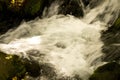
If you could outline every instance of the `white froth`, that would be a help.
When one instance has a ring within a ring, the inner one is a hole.
[[[100,31],[103,29],[100,24],[87,24],[83,22],[79,19],[77,19],[72,16],[57,16],[57,15],[52,17],[51,18],[39,20],[35,22],[25,23],[23,23],[24,26],[21,25],[17,30],[18,31],[25,28],[23,27],[25,27],[29,29],[34,37],[28,38],[22,38],[21,34],[24,34],[20,32],[16,33],[21,36],[17,36],[21,39],[16,39],[16,37],[16,36],[10,38],[12,38],[16,40],[9,42],[9,44],[1,44],[1,45],[0,49],[4,52],[10,54],[8,53],[15,54],[22,54],[25,58],[26,56],[30,55],[25,52],[32,49],[34,49],[38,50],[46,55],[45,57],[47,60],[43,62],[52,64],[55,68],[58,74],[66,76],[73,76],[75,73],[80,75],[81,77],[86,78],[88,78],[86,76],[91,73],[92,73],[91,64],[94,60],[102,55],[101,49],[102,43],[100,40]],[[14,34],[17,32],[15,31],[11,33]],[[39,37],[38,35],[39,33],[40,35]],[[37,33],[37,36],[35,36],[36,34]],[[41,25],[44,24],[46,25]],[[33,25],[35,26],[31,26],[32,25]],[[29,23],[29,27],[28,25]]]
[[[0,44],[0,50],[8,54],[15,54],[21,56],[23,56],[29,58],[30,54],[26,52],[29,50],[37,50],[41,52],[38,54],[45,54],[45,60],[43,60],[43,63],[49,63],[54,66],[54,67],[56,70],[58,75],[67,76],[73,76],[77,74],[78,75],[84,80],[87,80],[88,76],[93,72],[95,66],[99,65],[102,63],[100,58],[103,55],[101,51],[101,48],[103,45],[102,41],[100,39],[102,30],[106,30],[106,28],[105,26],[108,21],[109,18],[110,20],[110,15],[107,16],[107,18],[104,23],[98,20],[95,22],[91,24],[89,24],[90,22],[94,20],[97,15],[102,13],[105,9],[109,2],[109,0],[106,0],[103,5],[97,7],[91,10],[82,20],[74,17],[70,15],[65,16],[61,15],[55,15],[51,17],[35,20],[29,22],[25,22],[22,24],[16,29],[1,36],[0,37],[2,42],[5,42]],[[118,0],[111,1],[109,5],[114,6],[112,5],[117,3]],[[41,57],[37,56],[35,60],[39,61],[37,62],[42,62],[41,59]],[[113,10],[117,7],[113,7],[112,10]],[[95,61],[99,58],[99,60]],[[113,4],[112,4],[113,1],[114,3]],[[54,4],[53,8],[55,6]]]

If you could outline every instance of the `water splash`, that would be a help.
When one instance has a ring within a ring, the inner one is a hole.
[[[55,0],[50,6],[50,7],[47,8],[47,7],[44,9],[42,17],[45,18],[46,17],[50,17],[54,15],[57,15],[59,11],[59,7],[61,3],[59,0]]]
[[[55,16],[48,18],[44,19],[40,19],[36,21],[32,21],[30,22],[24,23],[20,26],[14,31],[8,34],[10,35],[8,39],[7,37],[4,41],[9,42],[7,41],[12,40],[14,41],[10,41],[9,44],[1,44],[0,46],[0,50],[6,53],[10,54],[18,54],[18,55],[22,54],[22,56],[26,57],[30,56],[29,53],[26,52],[29,50],[37,50],[41,53],[45,55],[45,58],[43,63],[48,63],[52,64],[55,68],[57,72],[57,74],[64,76],[74,76],[74,73],[80,75],[80,77],[86,79],[89,74],[92,73],[93,69],[91,67],[91,63],[92,65],[94,61],[102,55],[101,49],[102,43],[100,40],[100,31],[102,30],[101,25],[97,24],[87,24],[81,21],[81,20],[69,15],[70,16],[65,16],[55,15]],[[26,34],[25,37],[32,37],[30,38],[22,38],[25,36],[22,34]],[[39,60],[38,55],[37,57],[37,61],[40,61],[42,59]],[[95,65],[95,64],[99,63],[99,61],[93,64]]]
[[[105,10],[106,6],[111,7],[107,5],[110,4],[108,5],[114,6],[117,2],[119,0],[109,1],[110,0],[103,2],[102,6],[99,6],[93,9],[82,19],[75,18],[74,16],[68,15],[67,16],[61,15],[55,15],[51,17],[47,18],[32,20],[34,21],[26,22],[22,23],[17,29],[10,31],[7,33],[1,36],[0,37],[1,38],[0,51],[2,51],[8,54],[15,54],[25,58],[32,59],[39,62],[41,64],[50,64],[54,68],[57,75],[56,78],[67,76],[74,77],[75,75],[79,75],[83,80],[87,80],[89,76],[94,70],[95,67],[103,63],[101,60],[101,56],[103,55],[101,51],[103,44],[101,40],[100,39],[101,35],[101,31],[106,29],[107,27],[106,26],[109,19],[111,19],[111,13],[107,15],[108,14],[105,15],[106,19],[105,21],[97,20],[92,23],[90,22],[96,19],[96,16],[100,15]],[[118,7],[113,7],[112,10],[116,9]],[[31,51],[33,50],[32,54],[28,51],[32,50]],[[41,59],[41,55],[42,53],[43,57]],[[37,53],[33,51],[38,51]]]
[[[87,23],[91,23],[92,22],[99,21],[107,23],[111,22],[111,24],[115,22],[113,21],[117,19],[115,18],[117,18],[119,14],[120,8],[119,9],[120,5],[117,3],[120,3],[120,1],[118,0],[113,0],[115,1],[111,0],[107,0],[105,1],[101,1],[102,3],[96,7],[92,9],[89,9],[90,7],[89,8],[90,4],[88,7],[86,11],[87,12],[85,17],[82,19]],[[94,0],[93,1],[94,3]],[[91,16],[92,15],[94,16]]]

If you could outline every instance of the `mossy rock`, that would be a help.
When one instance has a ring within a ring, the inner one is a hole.
[[[38,77],[41,73],[40,74],[41,65],[39,65],[39,63],[33,60],[34,61],[31,61],[27,59],[23,58],[25,59],[19,57],[15,55],[9,55],[2,52],[0,52],[0,80],[21,80],[25,78],[27,77],[25,76]]]
[[[25,0],[25,2],[23,8],[25,14],[28,15],[34,15],[38,13],[40,11],[42,11],[43,5],[44,0]]]
[[[20,78],[22,78],[25,74],[26,70],[22,62],[18,56],[14,55],[8,55],[1,52],[0,53],[0,80],[10,80],[15,77]]]
[[[117,27],[118,29],[120,26],[120,16],[115,22],[113,26]]]
[[[114,23],[107,31],[108,32],[116,33],[120,31],[120,13],[117,19],[116,19]]]
[[[112,63],[109,63],[99,67],[95,70],[93,76],[92,74],[90,78],[88,79],[90,80],[120,80],[120,64],[119,64],[115,62],[110,62]]]

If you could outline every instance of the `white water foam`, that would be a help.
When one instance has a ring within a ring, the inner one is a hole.
[[[120,4],[120,0],[106,0],[101,3],[103,4],[101,4],[96,7],[92,9],[89,9],[89,6],[87,12],[88,12],[84,18],[83,17],[83,21],[87,22],[85,23],[90,23],[95,20],[100,21],[100,18],[102,18],[102,20],[101,21],[107,23],[111,20],[114,19],[112,20],[116,20],[117,16],[118,18],[118,14],[120,10],[119,6],[120,8],[119,2]],[[98,18],[98,16],[99,16],[102,15],[101,17]]]
[[[21,24],[18,28],[5,34],[1,36],[1,41],[3,42],[5,42],[0,44],[0,51],[2,51],[8,54],[15,54],[21,56],[23,56],[29,59],[29,56],[32,56],[26,51],[32,50],[36,50],[40,52],[39,54],[44,54],[44,58],[42,61],[40,56],[34,57],[35,60],[41,63],[48,63],[54,66],[55,70],[59,77],[65,76],[69,76],[74,77],[72,76],[79,75],[83,80],[87,80],[89,76],[93,72],[95,67],[103,63],[101,61],[101,56],[103,55],[101,51],[103,44],[101,40],[100,39],[101,35],[101,31],[106,29],[106,24],[100,21],[99,20],[91,24],[89,19],[87,19],[88,15],[91,14],[92,17],[96,15],[92,15],[92,14],[97,13],[98,15],[97,11],[88,13],[87,17],[86,16],[81,20],[70,15],[65,16],[61,15],[55,15],[49,18],[39,19],[28,22],[25,22]],[[101,7],[104,8],[106,7]]]
[[[4,41],[8,42],[8,41],[13,39],[13,41],[10,41],[9,44],[1,44],[0,46],[0,50],[6,53],[11,54],[15,54],[20,55],[22,54],[25,58],[27,55],[27,58],[29,54],[25,53],[29,50],[33,49],[38,50],[42,53],[45,54],[46,62],[44,59],[44,63],[48,63],[53,64],[57,72],[57,74],[64,76],[74,76],[74,74],[79,74],[80,76],[81,77],[86,80],[87,76],[91,73],[92,73],[93,69],[91,68],[91,64],[98,58],[102,55],[101,48],[103,44],[100,40],[100,32],[102,29],[100,24],[87,24],[83,22],[79,19],[75,18],[72,16],[59,16],[57,15],[50,18],[42,19],[43,20],[39,19],[39,20],[26,23],[24,23],[20,26],[14,31],[8,34],[12,37],[10,37],[5,39]],[[27,37],[31,36],[35,36],[34,37],[26,38],[22,38],[24,33],[24,31]],[[38,60],[40,59],[38,58],[37,58]],[[16,38],[21,38],[19,39]],[[95,62],[94,65],[95,67]],[[37,37],[36,35],[37,33]]]

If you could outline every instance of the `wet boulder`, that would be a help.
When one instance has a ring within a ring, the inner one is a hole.
[[[60,7],[59,14],[63,14],[68,15],[66,14],[74,15],[76,17],[80,17],[84,16],[83,6],[82,5],[80,1],[81,0],[67,0],[63,1],[62,5]]]
[[[90,77],[89,80],[120,80],[120,75],[119,77],[120,73],[120,64],[119,64],[115,62],[111,62],[109,63],[108,63],[102,66],[98,67]]]

